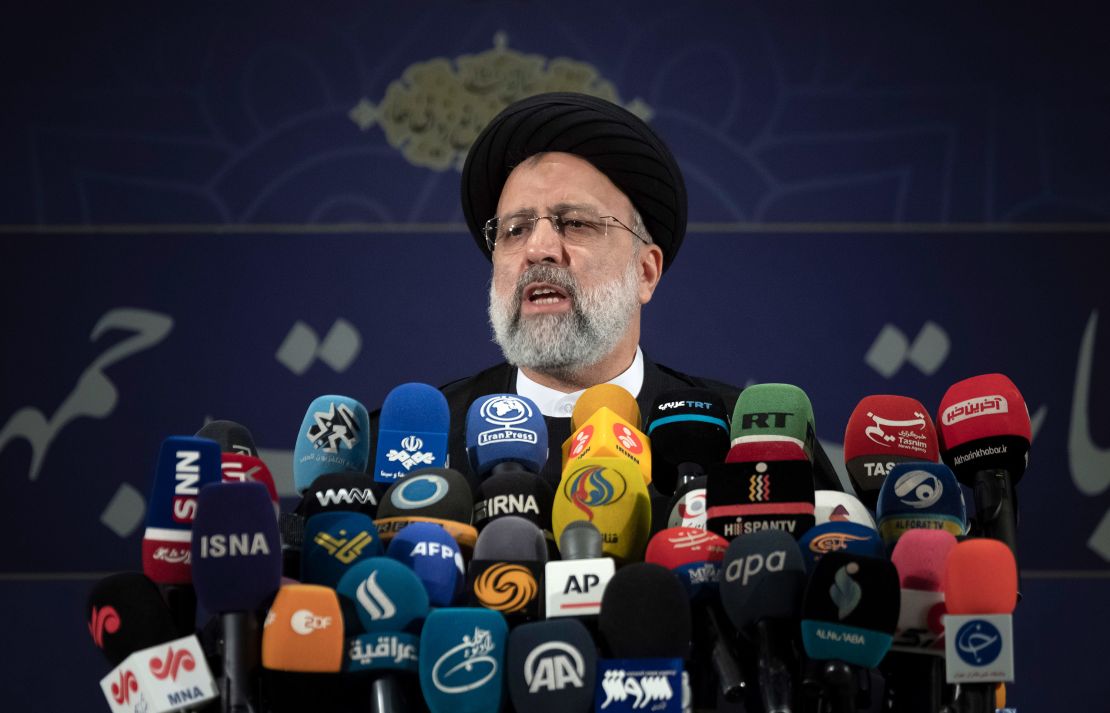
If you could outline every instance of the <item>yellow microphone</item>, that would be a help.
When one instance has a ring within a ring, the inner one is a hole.
[[[646,484],[637,467],[625,458],[601,458],[593,457],[571,464],[563,474],[553,505],[552,520],[556,541],[560,538],[564,529],[572,522],[580,520],[591,522],[602,535],[602,552],[619,562],[641,561],[651,530],[651,506]]]
[[[601,458],[623,458],[635,466],[640,473],[645,485],[651,482],[651,455],[649,438],[625,418],[608,407],[603,406],[595,410],[564,443],[563,476],[586,459]]]

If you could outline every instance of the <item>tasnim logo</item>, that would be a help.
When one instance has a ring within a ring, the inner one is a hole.
[[[138,692],[138,682],[134,673],[129,670],[125,670],[120,672],[120,678],[118,682],[112,684],[111,689],[112,695],[117,704],[123,705],[130,703],[130,694]]]
[[[968,419],[982,416],[1008,413],[1008,401],[1003,395],[990,395],[969,399],[952,405],[945,409],[941,415],[941,421],[944,425],[949,426]]]
[[[113,607],[109,606],[102,607],[98,609],[94,606],[92,609],[88,626],[95,643],[98,648],[103,648],[103,638],[105,633],[112,634],[116,633],[119,629],[121,622],[119,615]]]
[[[187,649],[180,649],[176,652],[170,646],[163,659],[152,657],[149,662],[150,671],[158,680],[165,680],[167,677],[176,682],[178,670],[183,668],[186,672],[193,671],[196,665],[194,656]]]
[[[377,621],[389,619],[395,615],[397,610],[394,604],[376,582],[378,571],[373,571],[367,579],[359,584],[356,593],[356,598],[373,621]]]
[[[524,662],[524,674],[529,693],[535,693],[542,689],[550,691],[561,690],[567,687],[582,688],[584,684],[585,667],[583,658],[578,649],[563,641],[553,641],[540,644],[529,653]]]
[[[538,586],[532,573],[524,566],[505,563],[501,563],[493,566],[482,573],[474,582],[474,593],[478,600],[484,607],[510,614],[523,610],[535,597],[538,591]]]
[[[352,409],[346,404],[338,404],[331,402],[327,412],[314,412],[315,424],[307,431],[306,436],[316,449],[329,453],[338,453],[340,442],[348,450],[352,449],[359,441],[358,435],[360,431],[356,417]]]
[[[498,670],[497,660],[489,655],[495,648],[490,631],[475,627],[473,638],[464,635],[461,643],[445,651],[436,661],[432,668],[432,683],[440,691],[449,695],[467,692],[478,688],[485,684],[495,676]],[[443,672],[443,667],[449,663],[454,663]]]
[[[633,699],[631,708],[635,710],[645,708],[652,703],[670,701],[675,695],[665,672],[645,672],[638,675],[627,675],[623,669],[605,671],[602,686],[606,698],[599,708],[604,709],[614,702],[623,702],[631,698]]]
[[[897,439],[896,435],[887,434],[882,427],[886,426],[892,428],[911,428],[925,431],[926,421],[924,414],[915,411],[913,415],[917,418],[904,420],[890,420],[870,412],[866,415],[872,419],[873,424],[865,429],[865,433],[872,442],[885,447],[890,447]]]

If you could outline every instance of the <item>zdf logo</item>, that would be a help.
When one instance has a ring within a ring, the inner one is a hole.
[[[765,570],[769,572],[781,572],[784,568],[787,554],[785,550],[777,550],[769,553],[766,557],[760,553],[753,553],[730,562],[727,566],[725,572],[725,581],[734,582],[740,578],[742,586],[746,586],[750,578]]]

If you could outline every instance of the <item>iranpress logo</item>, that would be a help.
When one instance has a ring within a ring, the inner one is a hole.
[[[171,645],[162,659],[156,656],[151,658],[149,662],[150,671],[157,679],[162,680],[168,679],[176,681],[179,670],[183,669],[187,672],[193,671],[196,666],[195,658],[192,653],[185,649],[174,650]]]
[[[570,687],[577,688],[584,688],[585,663],[581,652],[575,647],[563,641],[552,641],[540,644],[529,653],[524,662],[524,674],[529,693],[535,693],[540,690],[556,691]]]
[[[538,435],[536,431],[529,429],[513,428],[533,418],[533,411],[530,405],[521,399],[511,396],[499,395],[488,398],[479,408],[479,415],[488,423],[496,428],[478,433],[477,444],[481,446],[508,441],[517,441],[532,444],[538,443]]]
[[[393,488],[390,498],[391,504],[400,509],[409,510],[427,507],[440,501],[446,496],[449,490],[449,483],[441,476],[429,473],[405,479]]]
[[[589,520],[593,521],[594,509],[619,501],[627,489],[627,484],[617,470],[601,466],[586,466],[568,477],[564,486],[564,496],[587,515]]]
[[[105,606],[98,609],[95,605],[92,609],[88,626],[95,643],[98,648],[103,648],[104,633],[113,634],[119,630],[121,624],[121,620],[116,610],[110,606]]]
[[[356,593],[357,600],[374,621],[386,620],[392,618],[397,612],[396,606],[376,582],[378,571],[373,571],[368,578],[358,585]]]
[[[432,681],[437,690],[449,695],[463,693],[479,688],[492,679],[498,673],[498,662],[491,654],[495,648],[490,631],[475,627],[473,637],[463,636],[461,643],[445,651],[436,661],[432,669]]]
[[[314,412],[315,424],[307,431],[306,436],[316,449],[329,453],[337,453],[341,444],[348,450],[352,449],[359,441],[359,428],[356,416],[353,411],[348,405],[332,402],[327,412]]]
[[[945,409],[941,415],[941,421],[946,427],[965,420],[982,416],[1008,413],[1008,401],[1003,395],[989,395],[969,399],[952,405]]]
[[[527,567],[506,563],[502,563],[492,566],[475,579],[473,591],[481,606],[508,614],[521,611],[534,599],[538,591],[538,585],[532,573]]]
[[[934,474],[920,470],[915,470],[904,474],[895,482],[894,489],[895,494],[902,503],[916,509],[924,509],[936,504],[941,498],[943,494],[943,484]]]
[[[982,620],[972,620],[963,625],[956,634],[956,649],[961,659],[968,664],[974,666],[986,666],[992,664],[998,657],[1002,649],[1002,637],[998,629],[988,621]]]
[[[129,670],[124,670],[120,672],[120,677],[118,682],[112,684],[111,689],[112,695],[117,704],[124,705],[130,703],[130,697],[132,693],[137,693],[139,689],[138,681],[134,673]]]

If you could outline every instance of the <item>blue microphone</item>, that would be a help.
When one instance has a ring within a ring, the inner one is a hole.
[[[881,558],[885,556],[884,545],[877,532],[870,527],[847,521],[831,521],[811,527],[798,541],[807,572],[812,573],[817,562],[827,553],[837,551],[849,552],[865,556]]]
[[[401,563],[387,557],[373,557],[357,563],[345,573],[336,586],[345,613],[344,621],[349,639],[343,670],[350,672],[377,671],[402,671],[416,674],[418,670],[419,637],[413,632],[429,614],[429,599],[418,577]],[[353,608],[355,616],[346,615]]]
[[[421,634],[419,660],[421,690],[431,713],[486,713],[499,710],[502,696],[508,626],[501,612],[480,608],[444,608],[433,611],[427,618]]]
[[[344,511],[329,511],[311,516],[305,523],[304,540],[301,562],[301,578],[303,583],[323,585],[334,588],[351,566],[360,561],[383,554],[381,539],[373,521],[363,513]]]
[[[891,468],[880,490],[877,505],[878,530],[883,541],[891,551],[900,536],[908,530],[918,528],[945,530],[958,537],[966,534],[968,523],[965,501],[960,485],[951,469],[943,464],[927,462],[897,463]]]
[[[429,522],[415,522],[405,526],[394,536],[387,549],[387,556],[410,568],[422,583],[431,604],[438,607],[449,606],[457,601],[462,593],[467,573],[459,545],[443,526]]]
[[[377,482],[391,484],[416,470],[433,467],[448,467],[448,439],[450,412],[446,398],[435,388],[419,382],[411,382],[396,387],[386,396],[380,412],[377,437],[377,447],[373,475]]]
[[[466,449],[472,470],[482,479],[496,470],[502,464],[514,464],[532,473],[539,474],[548,458],[548,437],[546,423],[537,406],[528,398],[512,394],[493,394],[476,399],[468,409],[466,424]]]
[[[357,401],[346,396],[326,395],[315,399],[309,406],[299,431],[294,451],[293,473],[295,486],[298,492],[304,493],[320,475],[345,471],[365,472],[369,458],[369,419],[365,407]]]

